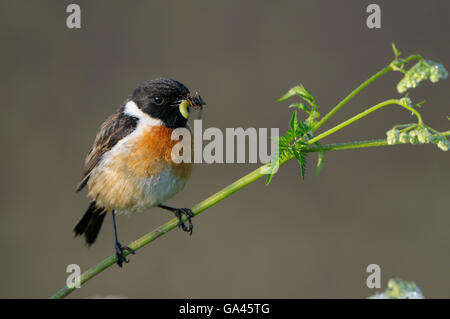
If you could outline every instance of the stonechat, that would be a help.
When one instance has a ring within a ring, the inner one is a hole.
[[[183,188],[191,174],[192,162],[175,163],[172,158],[172,148],[178,142],[172,138],[172,131],[180,127],[190,129],[188,122],[190,108],[201,108],[206,104],[198,93],[191,95],[187,87],[178,81],[164,78],[157,78],[145,82],[137,87],[120,108],[102,124],[91,149],[86,158],[83,177],[77,188],[77,192],[88,186],[88,196],[91,200],[87,210],[74,228],[75,236],[84,235],[86,242],[89,246],[95,242],[106,214],[110,211],[113,221],[116,259],[119,266],[128,261],[124,255],[124,249],[134,254],[133,250],[119,242],[117,233],[116,214],[124,212],[130,214],[157,206],[172,212],[178,217],[180,228],[192,234],[193,226],[190,218],[194,215],[190,209],[169,207],[163,204]],[[188,217],[188,226],[181,222],[183,214]]]

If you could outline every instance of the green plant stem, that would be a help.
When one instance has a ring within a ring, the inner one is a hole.
[[[352,142],[331,144],[318,146],[312,146],[303,150],[309,153],[313,152],[326,151],[330,151],[343,150],[352,149],[367,148],[381,146],[390,146],[386,139],[376,139],[372,140],[369,140]]]
[[[341,108],[366,87],[380,77],[385,74],[389,72],[394,70],[399,69],[405,64],[415,59],[422,59],[421,55],[412,55],[405,59],[396,59],[386,67],[381,70],[372,76],[355,89],[325,115],[321,119],[314,127],[312,130],[312,132],[316,131],[319,128],[327,121]]]
[[[262,177],[266,175],[270,164],[265,164],[236,181],[194,206],[192,210],[195,216],[199,214],[239,190]],[[365,148],[371,147],[384,146],[388,145],[386,139],[376,139],[378,140],[361,141],[346,143],[333,144],[320,146],[311,146],[303,150],[309,153],[315,152]],[[154,230],[131,243],[128,246],[136,251],[175,228],[178,226],[178,219],[174,218]],[[80,281],[82,285],[102,272],[111,266],[115,264],[115,256],[113,255],[108,257],[96,265],[84,272],[80,277]],[[70,288],[66,285],[49,298],[56,299],[61,299],[67,296],[77,288]],[[280,166],[292,159],[292,157],[280,161]],[[450,135],[450,131],[440,133],[445,136]],[[185,215],[181,221],[186,222]],[[123,253],[129,255],[128,250]]]
[[[385,101],[373,106],[349,119],[330,129],[307,141],[307,144],[312,144],[330,135],[358,120],[383,107],[390,105],[397,105],[401,106],[410,111],[417,117],[419,126],[423,124],[422,118],[419,112],[418,112],[413,108],[403,103],[399,100],[395,99],[391,99],[386,101]]]

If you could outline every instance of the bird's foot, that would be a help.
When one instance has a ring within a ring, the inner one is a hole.
[[[127,246],[123,246],[120,242],[116,242],[115,247],[116,262],[119,267],[122,267],[123,262],[128,263],[129,261],[124,254],[124,251],[128,251],[129,253],[134,255],[135,253],[135,251],[129,247]]]
[[[182,228],[183,231],[188,232],[192,235],[193,229],[193,224],[191,220],[191,219],[194,215],[191,209],[187,208],[176,208],[174,212],[176,217],[178,218],[179,222],[178,226]],[[187,217],[188,225],[187,227],[182,221],[182,218],[184,214]]]

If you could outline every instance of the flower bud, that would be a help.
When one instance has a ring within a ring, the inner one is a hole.
[[[418,138],[419,143],[428,143],[430,142],[432,138],[432,134],[425,128],[421,128],[417,130],[418,134],[417,136]]]
[[[411,142],[410,141],[410,137],[408,133],[404,132],[403,132],[399,134],[399,139],[400,143],[404,143],[403,144]]]
[[[408,97],[404,97],[400,99],[400,103],[404,104],[410,107],[412,107],[412,102],[410,98]]]
[[[437,143],[438,148],[439,148],[443,151],[448,151],[449,145],[450,147],[449,143],[450,144],[448,140],[446,139],[440,139]]]
[[[446,79],[448,75],[448,72],[443,65],[429,60],[425,61],[422,60],[417,63],[408,71],[406,73],[401,81],[397,84],[397,91],[402,94],[410,88],[414,88],[418,86],[420,82],[427,79],[434,83],[439,81],[441,79]]]
[[[418,136],[418,132],[415,130],[413,130],[409,132],[410,142],[412,144],[417,144],[419,143]]]
[[[393,145],[397,143],[399,138],[399,131],[396,129],[394,128],[386,132],[387,137],[387,141],[389,145]]]

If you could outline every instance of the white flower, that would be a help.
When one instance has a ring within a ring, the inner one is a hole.
[[[399,134],[399,139],[400,143],[404,143],[403,144],[411,142],[410,141],[410,137],[408,133],[404,132],[403,132]]]
[[[450,147],[449,143],[450,144],[448,140],[446,139],[441,139],[437,142],[437,146],[443,151],[448,151],[449,145]]]
[[[389,145],[393,145],[397,143],[399,138],[399,131],[396,129],[394,128],[386,132],[387,137],[387,141]]]
[[[408,71],[406,73],[401,81],[397,84],[397,91],[402,94],[410,88],[414,88],[418,86],[421,81],[428,79],[432,82],[435,83],[442,79],[446,79],[448,75],[448,72],[442,64],[436,63],[432,61],[427,60],[427,61],[422,60],[417,63]]]
[[[430,142],[432,138],[432,134],[425,128],[421,128],[417,130],[418,134],[417,136],[418,138],[419,143],[428,143]]]
[[[417,144],[419,143],[418,136],[418,132],[415,130],[413,130],[409,132],[410,142],[412,144]]]

